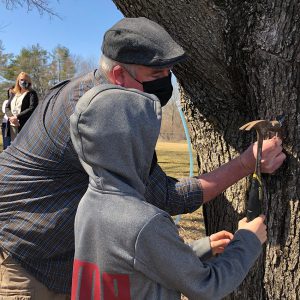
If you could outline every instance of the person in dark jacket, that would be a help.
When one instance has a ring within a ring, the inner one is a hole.
[[[14,88],[11,93],[13,93],[8,102],[5,109],[6,114],[9,118],[10,126],[11,141],[13,141],[21,130],[36,108],[38,104],[38,97],[36,92],[32,88],[32,82],[30,77],[26,72],[21,72],[17,77],[16,82]]]

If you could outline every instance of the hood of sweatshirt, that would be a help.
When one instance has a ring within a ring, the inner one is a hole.
[[[144,195],[145,185],[148,179],[152,160],[161,124],[161,108],[160,103],[156,96],[141,92],[137,90],[123,88],[119,86],[107,84],[102,84],[91,89],[80,98],[76,106],[75,112],[70,119],[70,129],[72,142],[82,164],[90,178],[90,185],[99,190],[104,191],[138,192],[139,194]]]

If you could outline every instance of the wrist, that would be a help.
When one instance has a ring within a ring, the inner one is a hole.
[[[241,154],[238,158],[239,163],[242,169],[243,168],[248,174],[253,173],[254,169],[254,166],[249,165],[249,163],[245,157],[244,158],[244,154]]]

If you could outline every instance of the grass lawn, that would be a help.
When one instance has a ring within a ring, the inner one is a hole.
[[[189,162],[189,157],[188,146],[186,142],[168,142],[158,141],[156,148],[158,161],[163,170],[170,176],[177,178],[189,176],[190,171]],[[204,224],[202,213],[202,209],[201,208],[194,212],[195,213],[181,215],[181,217],[178,225],[180,234],[183,238],[187,241],[194,239],[199,239],[205,235]],[[197,175],[196,155],[197,154],[193,153],[194,167],[194,175]]]

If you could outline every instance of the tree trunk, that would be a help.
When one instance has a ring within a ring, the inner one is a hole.
[[[300,1],[294,0],[255,0],[249,1],[227,0],[113,0],[118,7],[127,17],[145,16],[161,24],[186,51],[190,58],[184,63],[175,67],[174,72],[180,85],[185,114],[190,126],[193,145],[197,153],[200,173],[208,172],[236,156],[256,138],[255,134],[240,132],[239,127],[249,121],[257,119],[273,119],[284,112],[286,119],[285,123],[284,146],[288,157],[283,167],[273,175],[264,176],[265,190],[264,210],[267,216],[268,241],[263,254],[239,289],[230,295],[227,299],[300,299],[300,263],[299,258],[300,214],[299,210],[300,176],[299,158],[300,152],[300,102],[299,98],[300,78]],[[237,221],[245,215],[245,205],[247,197],[248,180],[243,179],[204,207],[207,234],[223,229],[235,230]]]

